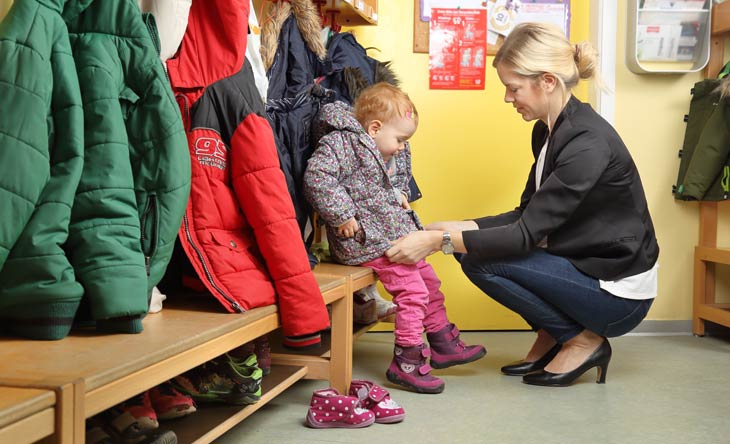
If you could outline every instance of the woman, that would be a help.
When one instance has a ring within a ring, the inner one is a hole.
[[[597,382],[604,383],[612,349],[607,339],[627,333],[645,317],[657,292],[657,260],[659,250],[639,174],[627,149],[614,129],[587,105],[572,96],[571,91],[580,79],[588,79],[595,76],[596,52],[587,41],[573,46],[555,26],[526,22],[514,28],[494,58],[493,65],[506,89],[504,101],[513,105],[526,121],[536,120],[532,136],[532,148],[535,159],[519,207],[507,213],[465,221],[437,222],[397,240],[386,253],[391,261],[411,263],[439,250],[459,253],[463,271],[475,285],[494,299],[522,316],[538,334],[525,359],[502,367],[503,374],[523,376],[524,383],[548,386],[567,386],[591,368],[598,367]]]

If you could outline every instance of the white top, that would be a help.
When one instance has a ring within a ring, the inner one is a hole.
[[[658,261],[650,270],[638,274],[614,281],[607,281],[599,280],[600,288],[610,293],[615,296],[628,299],[643,300],[655,298],[657,293],[657,279]],[[543,173],[547,147],[547,141],[546,141],[539,154],[536,164],[535,174],[536,190],[540,188],[542,173]],[[542,241],[538,243],[538,247],[543,248],[547,248],[547,236]]]
[[[599,280],[600,288],[616,296],[628,299],[643,300],[656,298],[657,292],[657,271],[659,266],[657,262],[651,269],[645,272],[614,281],[607,281]]]

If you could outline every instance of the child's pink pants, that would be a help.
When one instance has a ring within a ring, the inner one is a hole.
[[[385,288],[393,296],[393,301],[397,306],[395,322],[395,343],[400,346],[417,346],[423,343],[422,334],[424,329],[428,332],[435,332],[441,330],[449,324],[444,303],[444,296],[440,289],[441,283],[430,264],[423,260],[415,264],[405,264],[393,263],[384,255],[361,265],[373,269]]]

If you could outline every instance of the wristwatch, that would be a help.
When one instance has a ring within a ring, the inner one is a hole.
[[[449,232],[444,232],[443,235],[442,239],[441,250],[443,254],[453,254],[454,252],[454,246],[452,242],[451,236]]]

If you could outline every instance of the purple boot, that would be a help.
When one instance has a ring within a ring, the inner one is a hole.
[[[413,390],[420,393],[428,393],[432,394],[441,393],[444,388],[444,381],[430,374],[431,368],[426,360],[430,357],[430,350],[423,344],[418,346],[404,347],[395,345],[394,352],[394,356],[389,368],[386,373],[387,379],[391,382]]]
[[[430,363],[433,368],[440,369],[468,363],[482,358],[486,353],[486,349],[480,345],[467,346],[460,338],[459,331],[455,324],[450,324],[439,331],[432,333],[427,333],[427,338],[432,351]]]

